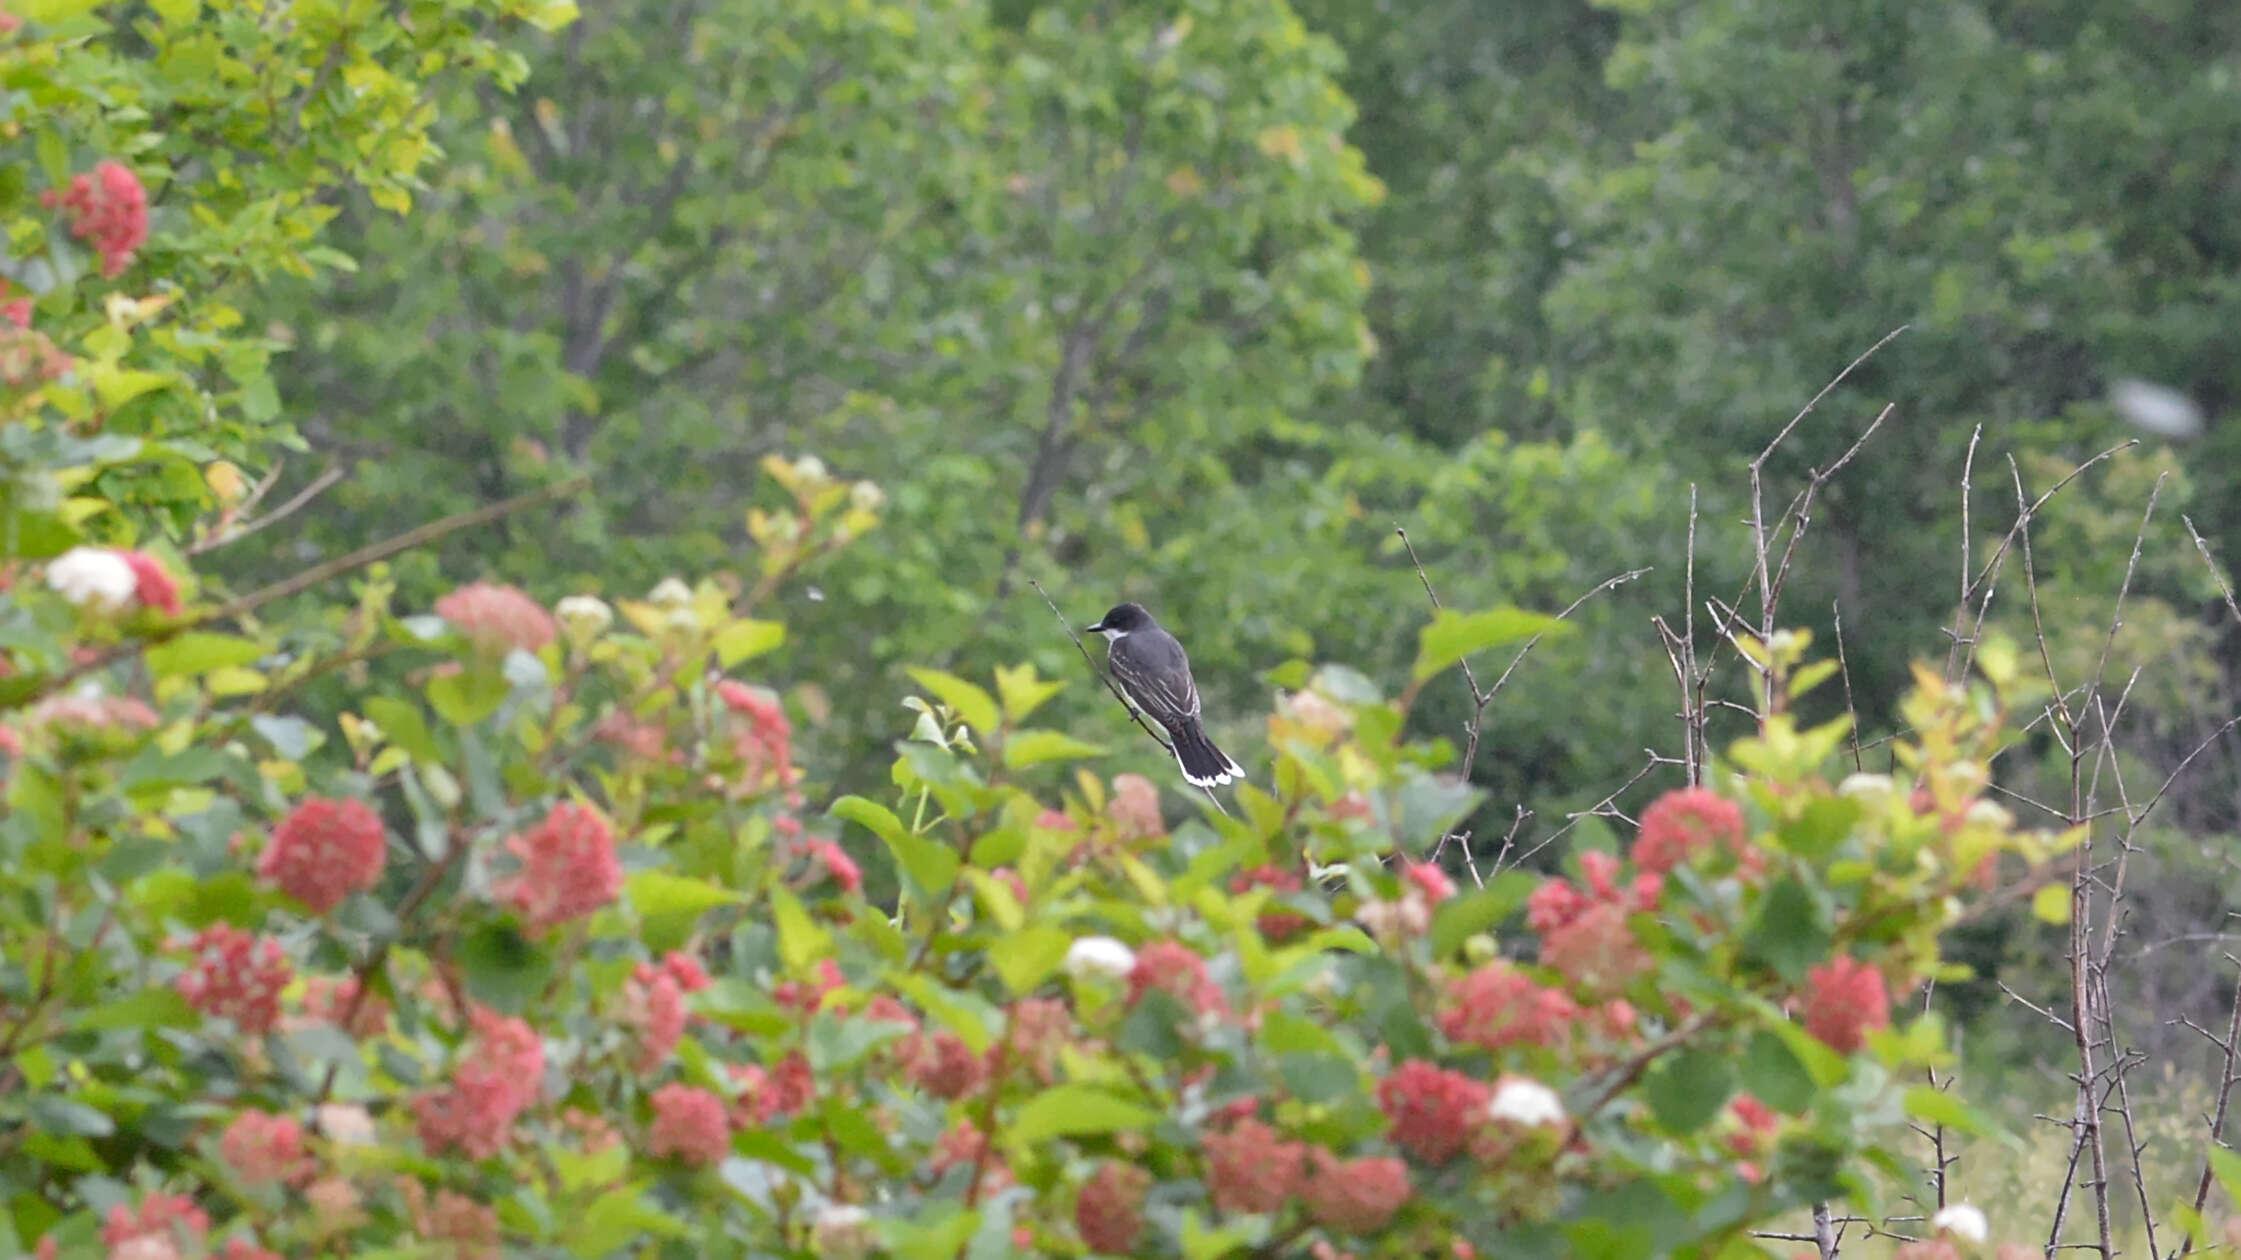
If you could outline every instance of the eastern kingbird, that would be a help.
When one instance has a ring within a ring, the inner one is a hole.
[[[1132,705],[1165,728],[1187,783],[1207,788],[1245,780],[1244,771],[1209,740],[1200,722],[1200,699],[1183,646],[1140,605],[1128,602],[1112,608],[1099,623],[1086,628],[1086,632],[1103,634],[1109,642],[1108,658],[1111,672]]]

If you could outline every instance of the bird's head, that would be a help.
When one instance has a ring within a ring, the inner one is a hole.
[[[1133,603],[1123,603],[1109,610],[1099,622],[1085,628],[1085,633],[1101,633],[1111,640],[1133,631],[1156,625],[1150,614],[1140,605]]]

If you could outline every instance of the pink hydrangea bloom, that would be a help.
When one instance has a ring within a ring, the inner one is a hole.
[[[235,1117],[220,1137],[220,1154],[246,1183],[257,1184],[272,1182],[294,1185],[309,1179],[315,1168],[305,1147],[303,1127],[296,1119],[259,1110],[246,1110]]]
[[[1610,994],[1622,990],[1633,978],[1652,967],[1652,961],[1637,939],[1625,913],[1618,905],[1606,902],[1593,905],[1568,922],[1543,934],[1540,961],[1563,975],[1585,994]]]
[[[113,279],[129,265],[149,234],[146,193],[139,179],[130,169],[114,161],[101,161],[91,173],[74,176],[66,191],[42,193],[43,206],[63,209],[69,217],[72,236],[92,244],[102,258],[102,275]]]
[[[1075,1209],[1076,1227],[1084,1242],[1094,1251],[1117,1255],[1133,1255],[1143,1227],[1143,1204],[1152,1182],[1150,1171],[1134,1165],[1109,1161],[1100,1166],[1078,1193]]]
[[[308,976],[302,1004],[306,1016],[333,1024],[354,1037],[362,1039],[378,1037],[386,1031],[390,1015],[390,1004],[377,994],[369,991],[361,994],[362,985],[357,977]]]
[[[544,607],[517,588],[509,585],[478,582],[458,588],[436,601],[436,613],[452,624],[477,650],[499,655],[513,648],[535,653],[557,637],[557,625]]]
[[[317,913],[330,912],[351,893],[373,888],[384,870],[387,840],[381,819],[371,808],[356,799],[311,798],[302,801],[281,821],[259,863],[259,874]]]
[[[1149,944],[1137,952],[1128,979],[1128,1004],[1134,1007],[1149,990],[1158,989],[1167,992],[1201,1015],[1227,1010],[1227,1004],[1220,989],[1209,977],[1204,959],[1177,941],[1161,941]]]
[[[1697,853],[1722,843],[1740,855],[1746,842],[1742,812],[1736,804],[1705,788],[1695,787],[1665,793],[1644,812],[1632,856],[1640,869],[1662,875]]]
[[[1305,1172],[1306,1148],[1302,1142],[1280,1140],[1277,1132],[1257,1120],[1244,1118],[1226,1133],[1209,1133],[1202,1140],[1207,1165],[1206,1182],[1215,1208],[1227,1213],[1269,1213],[1277,1211],[1299,1189]]]
[[[1314,1149],[1301,1194],[1315,1222],[1339,1233],[1370,1235],[1384,1228],[1412,1194],[1405,1164],[1391,1157],[1362,1157],[1343,1161],[1329,1151],[1319,1147]]]
[[[1473,1132],[1483,1118],[1491,1094],[1486,1084],[1419,1059],[1405,1062],[1380,1081],[1376,1091],[1379,1104],[1391,1123],[1391,1140],[1424,1163],[1436,1165],[1451,1158],[1468,1144]]]
[[[1125,838],[1144,839],[1164,834],[1165,830],[1157,787],[1146,777],[1140,774],[1129,773],[1116,776],[1113,781],[1113,795],[1108,812]]]
[[[135,1209],[118,1203],[109,1210],[101,1231],[101,1240],[113,1249],[140,1239],[157,1239],[169,1241],[182,1234],[190,1241],[200,1241],[209,1229],[209,1217],[185,1196],[149,1192]]]
[[[1808,970],[1804,1019],[1806,1031],[1841,1053],[1850,1054],[1864,1044],[1868,1032],[1889,1025],[1890,1002],[1883,974],[1868,964],[1849,955],[1840,955],[1828,963]]]
[[[641,962],[625,985],[623,1001],[623,1022],[635,1030],[637,1045],[636,1067],[642,1073],[653,1072],[666,1062],[682,1038],[687,1016],[684,991],[675,975],[665,968]]]
[[[472,1159],[488,1158],[510,1144],[516,1119],[539,1097],[542,1087],[546,1061],[541,1040],[525,1022],[478,1007],[469,1012],[474,1041],[461,1056],[448,1088],[420,1096],[413,1102],[422,1145],[432,1154],[455,1148]]]
[[[175,988],[190,1005],[207,1016],[231,1019],[245,1035],[260,1036],[274,1028],[280,1015],[281,994],[294,974],[291,965],[278,941],[258,937],[225,923],[214,923],[203,929],[191,942],[193,956],[187,970],[175,980]]]
[[[1456,890],[1451,878],[1438,866],[1430,863],[1404,863],[1403,874],[1404,880],[1422,894],[1426,902],[1432,906],[1437,906],[1454,895]]]
[[[730,1150],[730,1132],[724,1100],[711,1091],[673,1082],[658,1089],[650,1098],[655,1114],[648,1133],[648,1152],[657,1157],[674,1156],[688,1163],[711,1164],[720,1161]]]
[[[956,1033],[943,1030],[930,1034],[914,1033],[901,1042],[897,1052],[906,1079],[913,1085],[938,1098],[953,1100],[965,1097],[977,1091],[988,1078],[987,1061],[983,1056],[974,1053]]]
[[[623,874],[610,827],[597,812],[573,802],[555,804],[539,824],[507,841],[504,848],[521,862],[517,873],[499,886],[498,894],[519,912],[533,932],[585,916],[615,900],[621,891]]]
[[[134,575],[136,583],[135,599],[139,605],[177,617],[183,610],[177,580],[152,556],[140,550],[124,550],[119,553]]]
[[[1514,1044],[1552,1045],[1561,1040],[1581,1014],[1576,1004],[1564,993],[1541,986],[1503,960],[1496,960],[1451,983],[1447,1008],[1440,1016],[1443,1030],[1450,1039],[1495,1051]]]

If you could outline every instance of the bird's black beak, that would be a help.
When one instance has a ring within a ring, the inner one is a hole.
[[[1106,629],[1102,620],[1100,622],[1083,628],[1082,633],[1101,633]]]

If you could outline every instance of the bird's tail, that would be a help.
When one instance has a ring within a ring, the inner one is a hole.
[[[1197,720],[1187,719],[1170,728],[1173,749],[1186,780],[1194,786],[1209,787],[1226,785],[1233,781],[1243,782],[1246,777],[1242,768],[1212,743]]]

